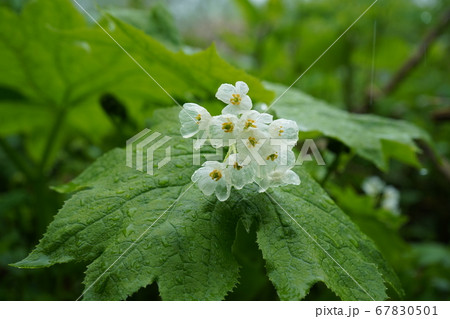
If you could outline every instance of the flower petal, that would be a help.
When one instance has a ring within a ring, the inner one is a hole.
[[[251,98],[247,95],[242,95],[241,97],[241,101],[239,105],[242,111],[241,113],[245,110],[250,110],[252,107],[252,103]]]
[[[267,124],[270,124],[273,120],[273,116],[271,114],[265,113],[260,113],[258,117],[257,121],[260,122]]]
[[[201,177],[203,178],[199,179],[197,184],[199,188],[203,193],[204,195],[209,196],[213,194],[218,184],[219,183],[215,181],[209,176],[205,177]]]
[[[208,139],[208,131],[200,131],[199,133],[199,137],[195,140],[193,144],[194,150],[198,150],[199,149],[205,144]]]
[[[219,182],[217,182],[217,187],[216,185],[215,191],[217,198],[220,201],[224,201],[228,199],[230,195],[231,191],[231,185],[229,184],[224,180],[219,180]]]
[[[216,148],[229,145],[230,140],[235,140],[236,136],[238,132],[238,118],[234,115],[229,114],[225,115],[214,116],[211,120],[209,127],[209,131],[210,141],[211,145]]]
[[[255,180],[256,183],[259,187],[258,193],[259,192],[261,193],[266,191],[270,186],[270,180],[268,179],[259,179]]]
[[[300,185],[301,182],[299,177],[294,171],[290,170],[289,170],[287,171],[286,171],[283,181],[284,185],[292,184],[293,185]]]
[[[249,89],[248,85],[245,82],[241,81],[237,81],[235,85],[236,85],[236,89],[237,93],[241,94],[242,95],[246,95],[248,93]]]
[[[205,176],[206,176],[207,171],[206,173],[206,169],[207,170],[205,167],[201,167],[195,171],[191,177],[191,179],[194,183],[198,181],[201,178]]]
[[[230,114],[235,115],[239,115],[239,110],[238,106],[232,104],[228,104],[225,108],[222,109],[222,115],[226,115]]]
[[[206,109],[199,105],[194,103],[185,103],[182,110],[180,111],[179,116],[181,127],[180,131],[183,137],[186,138],[191,137],[198,133],[200,129],[207,127],[211,118],[210,114]]]
[[[230,84],[222,84],[219,88],[215,96],[216,96],[216,98],[229,105],[232,94],[236,92],[236,90],[234,86]]]
[[[181,125],[180,131],[181,135],[185,138],[188,138],[193,136],[198,133],[199,129],[199,126],[195,120],[192,119],[195,118],[195,117],[197,113],[195,111],[191,111],[184,109],[180,111],[179,116],[180,121]]]
[[[297,140],[298,138],[298,126],[296,122],[294,121],[282,119],[278,119],[274,121],[269,125],[269,132],[273,139],[274,138],[279,138]]]

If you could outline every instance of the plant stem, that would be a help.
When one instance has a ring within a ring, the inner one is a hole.
[[[45,169],[56,140],[58,136],[66,115],[67,111],[67,107],[63,106],[64,107],[61,107],[58,113],[54,123],[52,127],[44,149],[39,167],[39,171],[41,175],[45,175]]]
[[[35,177],[29,165],[19,153],[12,147],[9,144],[4,138],[0,137],[0,147],[4,150],[5,154],[9,157],[15,166],[26,176],[29,181],[34,181]]]
[[[223,162],[227,161],[226,160],[229,156],[230,155],[233,153],[234,154],[236,154],[237,150],[236,152],[236,148],[234,144],[230,146],[226,155]]]
[[[337,169],[338,168],[341,156],[341,152],[338,152],[330,165],[324,177],[320,182],[321,186],[324,186],[330,177]]]

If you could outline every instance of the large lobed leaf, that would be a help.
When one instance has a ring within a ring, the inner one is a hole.
[[[70,131],[88,138],[98,143],[115,129],[107,113],[100,107],[99,98],[106,93],[111,93],[125,103],[127,113],[132,121],[141,126],[156,107],[173,106],[174,102],[170,98],[103,30],[87,21],[70,0],[36,0],[28,3],[19,14],[0,6],[0,70],[0,90],[13,91],[18,98],[13,99],[0,95],[0,135],[5,136],[13,134],[24,133],[30,137],[29,150],[37,160],[43,152],[39,144],[49,136],[52,126],[56,123],[63,123],[62,135]],[[263,87],[259,80],[232,66],[220,58],[214,46],[191,55],[180,52],[174,53],[153,38],[115,18],[105,17],[101,22],[114,39],[128,51],[165,90],[182,104],[188,99],[196,98],[211,99],[215,90],[224,82],[234,83],[237,79],[246,81],[251,87],[254,100],[269,102],[273,97],[273,93]]]
[[[413,140],[418,139],[430,142],[428,134],[419,128],[404,121],[391,119],[369,114],[353,114],[331,106],[324,102],[314,98],[292,87],[274,104],[273,108],[279,117],[288,118],[296,121],[301,132],[318,132],[325,136],[338,140],[346,145],[360,156],[372,162],[379,168],[383,170],[387,170],[390,158],[394,158],[405,163],[416,166],[420,166],[416,155],[420,150]],[[276,92],[277,96],[281,95],[287,88],[277,84],[266,83],[266,87]]]
[[[145,74],[105,32],[96,26],[90,28],[84,18],[74,7],[70,0],[36,0],[26,5],[20,15],[6,8],[0,8],[0,26],[3,31],[0,37],[0,66],[2,70],[0,84],[18,91],[29,99],[43,104],[48,103],[59,105],[66,103],[75,104],[105,90],[118,92],[138,91],[150,99],[154,96],[159,96],[160,102],[165,100],[173,103],[149,76]],[[235,82],[236,77],[245,81],[252,87],[252,94],[257,100],[269,102],[274,94],[263,87],[257,79],[232,66],[219,57],[214,47],[191,55],[180,52],[174,53],[157,41],[143,32],[113,17],[106,17],[102,21],[106,31],[142,65],[173,96],[183,98],[194,95],[208,96],[223,82]]]
[[[297,300],[303,298],[315,282],[322,281],[342,299],[351,300],[387,299],[385,282],[400,290],[395,274],[390,269],[372,243],[334,203],[320,186],[301,168],[296,169],[303,181],[301,185],[274,189],[267,194],[257,192],[255,184],[241,191],[233,191],[229,201],[219,203],[215,197],[205,197],[195,185],[191,186],[190,177],[196,167],[192,165],[191,141],[179,137],[179,125],[176,119],[179,108],[156,111],[153,129],[173,138],[166,144],[172,146],[172,160],[152,176],[125,166],[125,150],[116,149],[103,156],[71,183],[59,189],[75,193],[64,205],[35,250],[15,266],[25,268],[47,267],[59,263],[77,261],[89,262],[84,283],[87,288],[84,298],[90,300],[123,299],[156,280],[163,300],[221,300],[238,282],[239,266],[231,252],[238,220],[242,220],[247,228],[255,222],[258,243],[264,257],[269,276],[282,300]],[[155,164],[163,157],[164,148],[154,154]],[[304,228],[292,221],[287,212]]]

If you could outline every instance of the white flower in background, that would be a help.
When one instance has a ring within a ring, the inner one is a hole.
[[[228,105],[222,110],[222,114],[233,114],[238,115],[252,108],[252,102],[250,98],[247,94],[249,89],[246,83],[238,80],[234,86],[230,84],[222,84],[219,88],[216,94],[216,98],[217,98]]]
[[[268,104],[262,103],[257,103],[254,107],[254,109],[258,111],[263,112],[267,111],[270,108],[266,105]]]
[[[400,215],[400,209],[399,205],[400,199],[400,192],[395,187],[388,185],[382,180],[377,176],[373,176],[366,179],[362,184],[362,188],[366,194],[372,197],[376,197],[381,196],[380,207],[393,213],[393,214]]]
[[[400,193],[395,187],[391,186],[386,186],[383,193],[381,203],[381,207],[386,210],[388,210],[392,212],[397,215],[400,214],[399,202],[400,200]]]
[[[197,140],[194,144],[194,148],[200,148],[207,140],[215,148],[228,147],[228,152],[223,163],[215,161],[208,161],[192,175],[192,180],[206,196],[214,194],[221,202],[229,198],[232,187],[239,190],[248,184],[255,182],[260,186],[260,192],[264,192],[269,188],[293,184],[300,185],[300,178],[292,169],[295,163],[295,156],[292,150],[298,140],[298,127],[294,121],[280,119],[273,121],[273,115],[252,110],[252,101],[247,95],[249,89],[246,83],[238,81],[235,86],[228,84],[222,84],[217,92],[216,97],[227,104],[221,115],[212,117],[205,108],[193,103],[186,103],[180,113],[181,131],[182,136],[186,138],[197,135]]]
[[[193,182],[197,184],[199,188],[206,196],[210,196],[214,193],[220,201],[225,201],[230,196],[231,186],[231,182],[230,177],[226,169],[226,164],[215,161],[208,161],[203,164],[203,166],[196,171],[195,171],[191,178]]]
[[[377,176],[372,176],[365,179],[362,185],[362,188],[365,193],[370,196],[375,197],[381,194],[382,193],[386,183]]]

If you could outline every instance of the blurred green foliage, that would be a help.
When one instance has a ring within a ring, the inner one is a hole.
[[[62,18],[57,25],[48,25],[47,9],[40,12],[34,1],[23,11],[23,0],[0,1],[0,47],[0,289],[0,300],[75,300],[82,290],[84,264],[60,265],[50,269],[24,271],[7,266],[25,257],[37,243],[42,233],[66,198],[49,189],[49,185],[59,185],[69,181],[105,151],[124,144],[124,140],[146,125],[155,108],[174,104],[101,30],[86,26],[87,16],[67,14],[59,8]],[[329,174],[324,167],[310,167],[311,174],[322,182],[339,205],[377,245],[402,280],[407,300],[450,300],[450,248],[449,181],[439,168],[443,163],[439,157],[450,158],[450,84],[449,73],[450,33],[448,27],[439,34],[418,64],[401,81],[396,89],[383,97],[383,89],[411,56],[449,8],[445,0],[413,1],[380,1],[314,65],[296,85],[302,91],[352,112],[368,111],[378,115],[411,121],[429,133],[435,144],[437,159],[425,152],[420,156],[421,170],[392,161],[388,171],[382,172],[368,161],[356,157],[338,142],[329,140],[320,134],[315,140],[328,149],[323,151],[326,162],[340,159]],[[132,1],[133,7],[109,7],[105,9],[112,17],[101,21],[130,53],[138,59],[177,100],[206,100],[218,84],[236,76],[245,76],[241,71],[211,80],[203,80],[202,62],[208,59],[219,65],[227,62],[220,60],[210,42],[214,39],[219,52],[235,65],[264,80],[291,85],[373,1],[348,2],[335,0],[307,1],[263,1],[235,0],[231,9],[232,15],[210,20],[192,16],[190,26],[176,24],[182,12],[172,10],[159,2],[146,5],[144,1]],[[277,299],[276,292],[267,278],[261,253],[254,243],[255,229],[248,234],[239,227],[240,245],[234,246],[234,253],[244,266],[240,273],[248,275],[227,298],[240,300]],[[363,194],[360,183],[369,175],[378,175],[401,191],[401,218],[379,208],[374,200]],[[189,52],[208,49],[191,57],[192,62],[182,66],[191,80],[188,84],[178,80],[175,72],[181,66],[168,64],[163,55],[182,56],[179,49]],[[136,43],[122,31],[128,27],[115,18],[122,19],[162,42]],[[314,300],[337,298],[323,284],[317,284],[307,297]],[[160,298],[155,284],[131,296],[133,300]],[[249,76],[246,80],[259,100],[269,102],[273,96],[263,88],[252,84]],[[71,37],[87,41],[68,41]],[[20,18],[12,12],[21,12]],[[14,44],[5,49],[5,43]]]

